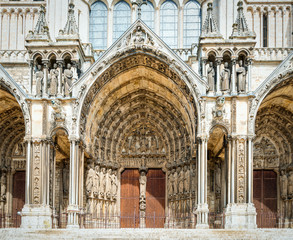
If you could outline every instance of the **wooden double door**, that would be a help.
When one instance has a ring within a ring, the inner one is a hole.
[[[140,174],[138,169],[125,169],[121,175],[121,184],[120,205],[121,221],[120,223],[122,228],[138,228],[140,225],[139,196],[140,192],[140,187],[139,180]],[[165,220],[165,173],[160,169],[149,169],[147,173],[146,196],[146,205],[145,220],[147,228],[163,228]]]
[[[253,177],[254,177],[253,182],[253,190],[254,204],[256,208],[257,214],[257,226],[260,228],[272,228],[277,227],[277,173],[271,170],[254,170]]]
[[[24,205],[25,199],[25,171],[17,171],[13,176],[13,180],[12,199],[12,214],[13,226],[15,227],[19,227],[21,223],[21,216],[17,213],[21,211]]]

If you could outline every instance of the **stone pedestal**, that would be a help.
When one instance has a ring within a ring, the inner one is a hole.
[[[199,229],[207,229],[209,228],[208,219],[208,212],[209,214],[208,204],[199,204],[197,209],[196,209],[195,213],[197,216],[197,221],[196,228]]]
[[[21,228],[32,229],[51,229],[52,227],[52,211],[50,207],[48,206],[42,206],[24,205],[24,208],[22,209],[21,216]]]
[[[78,206],[76,205],[69,205],[67,210],[68,212],[68,217],[67,228],[72,229],[72,228],[76,229],[80,228],[78,218],[79,220],[79,215],[80,211]]]
[[[253,204],[252,203],[248,204],[246,203],[240,204],[229,204],[228,205],[225,212],[225,229],[255,229],[257,228],[256,221],[256,210]]]

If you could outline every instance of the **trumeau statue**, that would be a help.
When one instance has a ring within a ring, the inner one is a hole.
[[[288,184],[288,180],[285,170],[283,170],[281,171],[280,182],[280,190],[281,198],[284,200],[288,199],[287,198]]]
[[[146,196],[146,186],[147,180],[146,173],[145,171],[141,171],[140,178],[139,177],[140,189],[140,198],[145,198]]]
[[[35,74],[36,80],[36,95],[37,97],[41,97],[42,95],[42,86],[43,82],[44,74],[42,70],[42,66],[41,65],[37,65],[37,69]]]
[[[238,88],[238,92],[245,92],[246,86],[246,71],[244,67],[243,66],[243,62],[241,59],[239,62],[239,66],[236,71],[237,75],[237,82]]]
[[[69,96],[69,89],[72,85],[73,77],[73,72],[71,66],[72,65],[68,63],[67,65],[67,69],[65,69],[63,74],[64,80],[64,92],[65,96]]]
[[[288,198],[291,199],[293,198],[293,171],[290,171],[288,179]]]
[[[207,78],[209,89],[209,91],[214,91],[215,79],[215,71],[213,66],[213,62],[209,62],[209,68],[207,70]]]
[[[59,72],[57,68],[57,64],[55,63],[54,62],[53,67],[50,71],[49,76],[49,83],[50,81],[49,88],[49,95],[53,96],[54,98],[57,94],[58,80]]]
[[[229,67],[228,62],[225,62],[224,64],[224,68],[221,73],[221,89],[222,91],[226,91],[229,90],[229,86],[230,76],[230,71]]]

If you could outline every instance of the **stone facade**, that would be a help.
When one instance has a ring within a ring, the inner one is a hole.
[[[152,30],[135,14],[140,11],[142,2],[135,3],[131,9],[131,25],[113,45],[112,40],[113,11],[109,2],[107,50],[93,49],[89,39],[89,17],[92,1],[16,1],[0,1],[0,97],[2,103],[0,107],[0,184],[0,216],[12,216],[15,212],[18,186],[15,180],[18,172],[25,171],[25,196],[23,209],[19,209],[22,228],[78,228],[88,224],[97,228],[120,227],[122,180],[124,169],[137,169],[139,173],[139,227],[144,228],[148,226],[148,169],[161,169],[165,175],[164,210],[164,228],[210,228],[212,216],[221,216],[225,223],[215,218],[213,222],[214,226],[218,224],[227,229],[255,229],[261,222],[262,213],[258,212],[264,210],[275,215],[275,223],[279,226],[292,227],[293,171],[292,162],[293,140],[291,135],[293,123],[292,84],[293,68],[292,35],[292,7],[290,1],[280,1],[273,5],[256,1],[238,1],[233,4],[223,1],[200,1],[202,29],[199,41],[187,49],[183,48],[184,2],[178,2],[178,48],[172,50],[160,37],[160,23]],[[276,173],[275,209],[265,210],[265,200],[256,197],[265,187],[259,188],[253,177],[259,172],[270,171]],[[13,220],[6,217],[1,223],[3,227],[14,225]],[[155,1],[155,18],[158,22],[161,5]],[[268,21],[268,30],[263,27],[263,21]],[[63,214],[67,222],[61,221]]]

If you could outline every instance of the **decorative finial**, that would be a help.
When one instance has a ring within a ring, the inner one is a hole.
[[[141,6],[145,4],[147,4],[147,0],[135,0],[137,1],[133,1],[132,4],[133,5],[137,5],[138,7],[138,19],[141,19]]]

